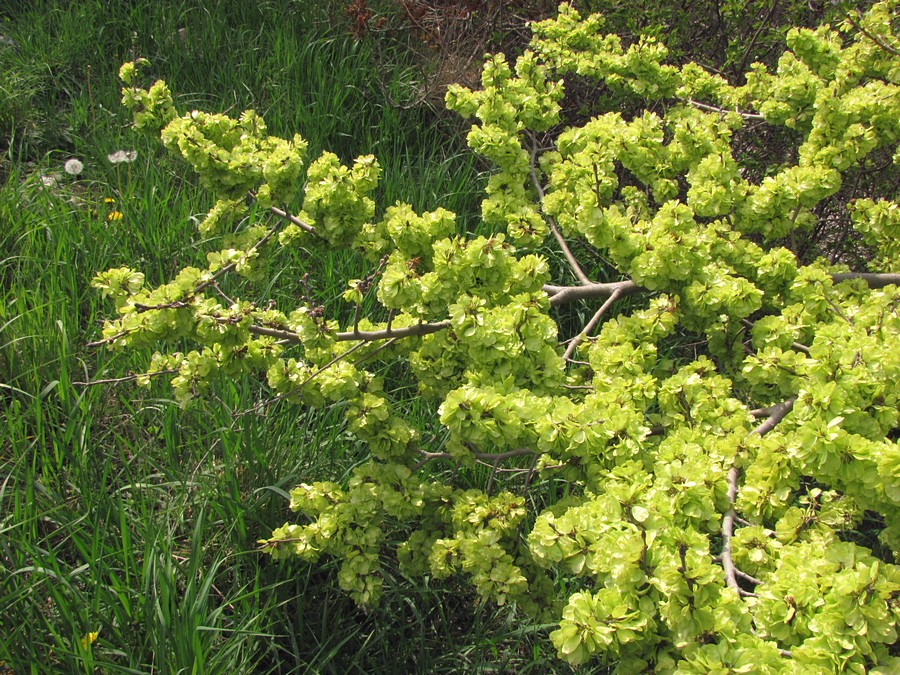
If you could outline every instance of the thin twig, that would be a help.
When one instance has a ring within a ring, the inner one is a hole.
[[[767,25],[778,5],[778,0],[773,0],[766,15],[757,27],[747,46],[744,51],[741,61],[735,72],[739,76],[745,73],[747,62],[750,57],[751,51],[763,29]]]
[[[132,374],[123,377],[94,380],[86,382],[72,382],[73,385],[86,387],[109,384],[116,384],[124,382],[133,381],[145,377],[155,377],[179,372],[178,368],[170,368],[146,373]]]
[[[301,389],[312,380],[330,367],[336,363],[364,346],[367,343],[361,342],[339,354],[333,358],[323,366],[309,376],[295,388],[290,392],[294,394],[297,390]]]
[[[723,114],[735,113],[745,119],[764,120],[764,116],[760,114],[743,112],[736,109],[734,110],[730,110],[699,102],[692,99],[687,99],[690,104],[699,109],[709,112],[713,112]]]
[[[603,305],[597,311],[582,331],[571,340],[563,356],[564,360],[568,361],[584,338],[595,328],[604,314],[620,296],[622,293],[622,289],[615,289]]]
[[[868,31],[858,22],[853,18],[851,14],[848,14],[846,18],[851,25],[864,35],[881,47],[890,53],[896,56],[900,56],[900,50],[888,44],[879,36]]]
[[[320,236],[314,227],[308,224],[284,210],[271,205],[268,210],[275,215],[280,217],[295,225],[305,231],[316,236]]]
[[[791,343],[792,349],[803,353],[809,356],[809,347],[798,342],[795,341]],[[742,319],[741,324],[750,329],[753,329],[754,323],[747,319]]]
[[[484,492],[489,497],[493,486],[494,481],[499,465],[500,461],[499,459],[494,461],[492,465],[492,469]]]
[[[592,283],[591,279],[584,273],[559,229],[554,218],[548,215],[547,217],[550,228],[560,247],[572,271],[582,284],[588,285]],[[533,185],[537,191],[540,199],[543,199],[545,193],[536,174],[535,165],[537,148],[535,143],[530,152],[531,157],[529,170]]]
[[[508,451],[501,453],[494,453],[472,452],[472,456],[476,459],[488,462],[498,462],[510,458],[529,455],[534,455],[534,450],[527,448],[522,448],[514,450]],[[427,459],[454,458],[454,454],[447,452],[428,452],[423,450],[419,450],[420,454]]]
[[[738,568],[735,568],[734,571],[736,575],[755,585],[759,585],[763,583],[762,581],[742,571]]]
[[[380,345],[375,349],[368,353],[363,356],[355,362],[355,365],[358,365],[370,359],[383,350],[388,348],[399,341],[401,339],[396,337],[390,339],[384,343]]]
[[[544,285],[543,289],[550,297],[550,305],[554,307],[579,300],[587,299],[604,298],[611,296],[616,291],[622,296],[645,292],[643,288],[637,285],[631,280],[617,282],[603,283],[593,283],[582,286],[566,286]]]
[[[236,268],[239,263],[248,258],[250,254],[264,246],[283,225],[277,222],[267,233],[245,252],[240,261],[235,261],[224,266],[216,271],[207,279],[198,284],[182,299],[155,305],[145,305],[138,303],[133,304],[139,314],[154,310],[180,308],[188,306],[194,298],[207,288],[216,285],[219,279]]]
[[[722,529],[722,551],[720,557],[727,585],[733,588],[740,594],[746,594],[737,582],[736,571],[732,555],[732,540],[736,516],[735,505],[737,494],[737,485],[739,474],[739,469],[733,465],[727,473],[727,496],[729,507],[723,518]],[[771,412],[764,422],[750,432],[763,436],[774,428],[792,409],[796,398],[792,398],[771,407]]]
[[[238,414],[241,415],[247,414],[253,411],[259,411],[265,406],[271,405],[296,393],[316,377],[333,365],[347,356],[361,348],[368,343],[360,342],[336,356],[323,366],[308,376],[305,380],[295,387],[270,399],[259,402],[252,407]]]
[[[420,336],[438,332],[447,328],[452,324],[449,320],[439,322],[433,323],[423,323],[401,328],[392,328],[375,331],[365,331],[357,330],[334,333],[333,337],[337,341],[358,341],[369,342],[414,336]],[[262,326],[252,325],[247,328],[253,334],[271,336],[295,344],[301,344],[302,340],[298,334],[290,330],[278,329]]]

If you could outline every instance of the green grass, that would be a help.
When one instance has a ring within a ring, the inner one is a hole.
[[[314,152],[330,148],[346,160],[360,153],[376,153],[386,170],[378,202],[410,201],[416,208],[451,207],[470,228],[477,222],[478,169],[463,151],[457,123],[393,104],[417,87],[401,51],[391,55],[392,69],[376,68],[371,45],[352,41],[335,28],[337,9],[301,2],[104,2],[100,0],[23,3],[1,18],[0,33],[13,42],[0,46],[0,129],[3,151],[0,200],[0,663],[14,672],[195,673],[406,672],[550,672],[553,668],[543,629],[513,615],[480,609],[466,586],[415,586],[389,567],[384,604],[366,615],[336,590],[335,565],[276,564],[256,552],[255,542],[287,519],[286,491],[299,481],[342,477],[360,458],[359,448],[342,432],[340,408],[316,413],[280,404],[256,411],[261,384],[247,380],[222,384],[210,399],[184,411],[176,407],[164,382],[142,390],[130,384],[83,387],[82,382],[143,371],[149,355],[87,349],[111,309],[88,284],[95,272],[124,263],[142,269],[151,283],[161,282],[185,265],[203,260],[204,250],[194,242],[194,221],[211,202],[155,144],[132,133],[118,104],[117,66],[136,55],[151,59],[153,74],[169,81],[180,107],[235,112],[252,106],[263,114],[273,134],[303,133]],[[338,295],[352,257],[334,253],[307,262],[317,295],[325,301]],[[286,264],[278,276],[279,302],[298,289],[303,269]],[[138,150],[134,164],[112,166],[105,155],[121,148]],[[61,166],[71,156],[85,163],[81,176],[66,176]],[[426,422],[431,412],[423,403],[416,412]],[[99,633],[93,645],[82,638]]]

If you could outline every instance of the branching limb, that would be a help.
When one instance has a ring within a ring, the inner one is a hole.
[[[803,353],[809,356],[809,347],[798,342],[792,342],[791,347],[795,350]],[[753,322],[747,319],[742,319],[740,323],[749,329],[752,329],[754,325]]]
[[[500,453],[494,453],[472,452],[475,459],[493,464],[511,458],[536,454],[529,448],[521,448]],[[447,452],[431,452],[419,450],[420,454],[428,460],[443,458],[454,458],[454,454]]]
[[[622,293],[621,289],[615,289],[612,293],[579,334],[570,340],[569,344],[563,356],[564,360],[568,361],[584,338],[588,336],[595,328],[604,314],[621,295]]]
[[[772,430],[776,425],[782,421],[787,414],[791,411],[796,400],[796,396],[766,409],[770,411],[766,420],[758,426],[751,432],[762,436]]]
[[[734,530],[734,522],[736,514],[734,507],[737,493],[737,483],[739,472],[738,467],[732,467],[727,474],[727,495],[729,507],[723,519],[722,530],[723,541],[722,545],[721,560],[725,575],[726,583],[729,587],[734,588],[740,594],[742,590],[737,581],[732,555],[732,538]]]
[[[73,382],[74,385],[87,387],[99,385],[112,384],[134,381],[143,378],[150,378],[164,375],[177,373],[179,369],[173,368],[144,373],[131,374],[123,377],[93,380],[86,382]]]
[[[593,283],[583,286],[567,286],[545,285],[543,289],[550,297],[551,306],[557,306],[584,299],[607,298],[618,292],[617,297],[639,293],[646,290],[629,280],[617,282],[603,283]]]
[[[605,283],[592,283],[582,286],[562,286],[550,284],[543,286],[543,290],[549,294],[551,306],[557,306],[579,300],[609,297],[615,290],[620,289],[620,295],[630,295],[648,291],[629,280]],[[866,282],[873,289],[881,288],[890,285],[900,285],[900,273],[839,273],[831,275],[835,283],[851,279],[860,279]]]
[[[750,413],[753,417],[758,418],[766,418],[770,416],[773,412],[776,406],[772,405],[764,408],[759,408],[751,410]]]
[[[867,30],[858,22],[853,18],[852,14],[848,14],[846,18],[849,23],[857,30],[879,46],[895,56],[900,56],[900,50],[887,43],[883,38]]]
[[[690,104],[701,110],[723,114],[735,113],[748,120],[763,120],[766,118],[763,115],[754,113],[743,112],[736,109],[730,110],[699,102],[692,99],[687,99]]]
[[[588,285],[592,283],[589,277],[584,273],[559,229],[555,220],[552,216],[547,216],[550,228],[562,251],[572,271],[582,284]],[[535,171],[536,155],[537,149],[535,144],[531,150],[530,174],[534,187],[542,200],[545,194]]]
[[[449,320],[439,322],[418,324],[402,328],[387,328],[382,330],[370,331],[353,330],[335,333],[334,337],[336,341],[355,341],[370,342],[431,334],[448,328],[451,324]],[[290,330],[270,328],[265,326],[251,325],[248,330],[253,334],[274,337],[288,343],[301,344],[302,342],[298,334]]]
[[[314,227],[296,217],[285,210],[279,208],[271,205],[268,210],[275,215],[295,225],[304,231],[316,236],[319,236]]]
[[[727,585],[735,589],[741,595],[747,596],[747,592],[740,588],[737,579],[738,573],[733,563],[732,550],[732,539],[734,532],[734,525],[736,518],[735,504],[737,495],[737,485],[739,474],[739,469],[733,465],[727,473],[727,496],[729,507],[724,516],[722,526],[722,550],[720,558],[725,575]],[[774,428],[792,409],[796,398],[791,398],[768,409],[769,413],[768,417],[751,432],[763,436]]]
[[[755,585],[759,585],[763,583],[762,580],[756,578],[751,575],[746,573],[735,567],[734,570],[735,575]],[[741,519],[735,519],[739,521]]]
[[[855,279],[860,279],[866,282],[869,287],[875,289],[882,288],[889,285],[900,285],[900,273],[876,273],[855,272],[837,273],[830,276],[835,283]]]

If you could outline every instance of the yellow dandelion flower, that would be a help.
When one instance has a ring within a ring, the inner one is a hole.
[[[113,211],[106,215],[107,221],[117,221],[123,219],[123,213],[117,211]]]
[[[114,204],[116,200],[113,198],[109,197],[105,197],[103,201],[107,204]]]
[[[81,644],[83,649],[87,649],[98,639],[99,635],[99,631],[92,631],[94,632],[89,632],[81,638]]]

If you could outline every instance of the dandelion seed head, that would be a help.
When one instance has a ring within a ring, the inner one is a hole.
[[[108,161],[113,164],[124,163],[129,163],[135,160],[137,155],[137,151],[133,150],[128,151],[124,150],[117,150],[107,156]]]
[[[66,161],[64,165],[65,172],[70,175],[75,176],[79,175],[83,170],[83,163],[77,159],[73,158]]]

